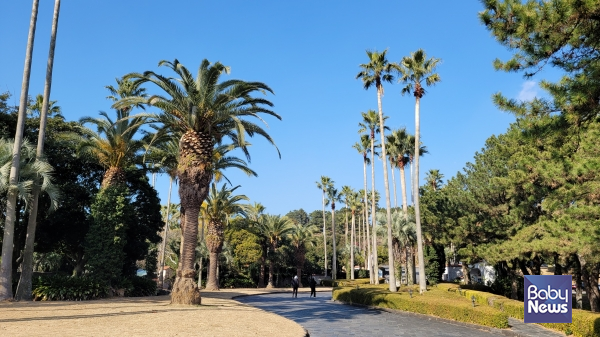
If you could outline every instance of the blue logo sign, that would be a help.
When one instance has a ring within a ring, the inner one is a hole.
[[[547,276],[531,275],[524,276],[524,323],[572,323],[572,279],[570,275],[551,275]]]

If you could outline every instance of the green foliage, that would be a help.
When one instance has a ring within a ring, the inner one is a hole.
[[[34,300],[49,301],[62,300],[73,301],[88,300],[106,297],[109,293],[109,288],[104,281],[89,277],[73,277],[58,275],[47,277],[39,277],[33,280],[32,291]]]
[[[130,276],[130,277],[123,279],[118,282],[117,288],[124,289],[124,296],[129,297],[136,297],[151,296],[156,294],[157,289],[157,285],[155,281],[151,279],[144,277],[134,276]]]
[[[134,221],[134,214],[128,190],[125,186],[115,185],[102,189],[98,194],[91,209],[92,223],[86,237],[86,244],[87,268],[91,275],[107,284],[113,284],[120,276],[124,266],[126,256],[124,250],[127,243],[127,226]]]
[[[256,283],[250,278],[246,276],[242,275],[238,275],[234,277],[228,277],[221,280],[220,285],[221,288],[252,288],[256,287]]]
[[[344,302],[381,307],[406,311],[435,316],[467,323],[471,323],[498,328],[508,328],[508,318],[507,314],[497,309],[486,306],[477,306],[473,307],[470,301],[466,299],[462,299],[458,296],[441,289],[433,288],[421,295],[415,295],[411,298],[407,292],[392,293],[386,290],[386,285],[375,286],[369,285],[364,286],[335,288],[333,291],[333,299]]]
[[[359,279],[366,278],[368,279],[369,277],[369,270],[365,269],[361,269],[359,270],[358,271],[358,277]]]
[[[431,246],[424,246],[425,269],[425,273],[428,281],[430,285],[434,285],[438,283],[441,279],[440,268],[440,263],[435,249]]]

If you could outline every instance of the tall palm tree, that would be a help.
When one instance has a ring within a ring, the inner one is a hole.
[[[414,180],[413,168],[413,164],[415,156],[415,145],[416,139],[414,135],[409,135],[408,138],[409,148],[406,154],[408,157],[410,165],[410,169],[411,185],[412,183],[413,178]],[[422,145],[422,141],[419,150],[419,156],[423,156],[425,154],[429,153],[426,146]],[[414,205],[414,201],[415,189],[411,186],[411,200]],[[417,192],[418,190],[418,185],[417,187]]]
[[[405,128],[400,128],[402,129],[394,130],[392,133],[396,156],[394,160],[395,162],[395,166],[399,168],[400,174],[401,191],[402,201],[402,206],[403,212],[407,217],[408,213],[408,208],[407,206],[408,202],[406,190],[405,167],[409,163],[409,158],[408,154],[412,151],[411,146],[409,135]]]
[[[26,233],[26,240],[23,255],[22,269],[15,297],[18,300],[32,300],[32,282],[34,251],[35,235],[37,224],[37,219],[39,195],[42,189],[41,182],[35,179],[32,193],[32,200]],[[40,125],[38,133],[38,138],[36,154],[36,158],[43,158],[46,122],[48,114],[54,112],[60,115],[60,107],[54,105],[56,101],[52,102],[49,100],[52,81],[52,74],[54,58],[54,54],[58,24],[58,20],[60,9],[60,0],[55,0],[55,5],[52,24],[50,44],[46,73],[44,92],[43,96],[37,95],[36,99],[36,103],[40,112]],[[53,104],[53,109],[48,108]],[[39,106],[41,97],[41,106]]]
[[[269,272],[267,288],[273,288],[274,286],[273,280],[275,259],[276,251],[282,238],[291,233],[294,227],[293,223],[289,218],[276,215],[266,215],[260,219],[258,223],[259,234],[266,240],[270,252],[269,265]]]
[[[443,180],[444,176],[438,169],[431,169],[427,172],[425,180],[428,186],[430,186],[435,192],[443,184]]]
[[[244,195],[234,195],[235,190],[241,186],[231,188],[227,188],[227,184],[223,184],[221,189],[217,189],[216,183],[213,183],[209,194],[206,200],[206,207],[204,216],[208,222],[206,240],[206,244],[209,251],[210,262],[208,276],[208,280],[206,286],[206,290],[218,290],[219,288],[217,273],[218,258],[223,246],[224,236],[224,230],[230,217],[234,215],[239,215],[246,216],[246,209],[245,205],[239,203],[243,200],[249,201],[249,198]]]
[[[305,262],[306,258],[306,254],[307,248],[314,245],[315,241],[314,233],[319,229],[313,225],[304,225],[296,223],[293,228],[290,235],[291,243],[294,248],[294,254],[296,265],[296,275],[298,278],[300,287],[302,287],[301,278],[301,272]]]
[[[180,184],[179,191],[183,213],[181,270],[178,270],[171,298],[172,303],[181,304],[199,304],[201,299],[199,291],[194,281],[195,250],[198,233],[198,215],[201,203],[206,199],[214,171],[211,169],[215,145],[221,144],[224,138],[228,138],[241,149],[247,159],[251,159],[245,137],[259,135],[275,146],[273,140],[262,127],[248,120],[249,116],[262,120],[258,114],[266,114],[281,120],[281,117],[269,108],[274,105],[268,100],[251,96],[256,92],[265,93],[273,93],[272,89],[264,83],[238,80],[229,80],[218,83],[222,75],[229,73],[229,68],[218,62],[212,64],[205,59],[201,62],[196,79],[178,60],[159,62],[159,66],[165,66],[175,72],[178,78],[166,77],[151,71],[127,74],[126,78],[133,79],[136,84],[150,82],[164,91],[167,96],[155,95],[144,101],[134,97],[121,100],[114,106],[119,107],[141,102],[146,102],[162,110],[161,114],[153,116],[154,120],[161,123],[172,132],[182,135],[180,139],[179,163],[177,173]]]
[[[326,229],[325,206],[325,195],[330,186],[333,186],[333,181],[329,177],[325,176],[321,176],[321,180],[316,182],[317,187],[322,191],[322,203],[323,225],[323,230],[324,252],[324,276],[327,276],[327,254],[326,233]]]
[[[362,191],[363,195],[365,218],[366,235],[367,249],[366,260],[371,261],[371,244],[369,228],[368,221],[369,214],[368,207],[367,184],[367,165],[371,164],[371,161],[368,157],[368,153],[372,151],[370,150],[375,148],[374,142],[370,139],[369,135],[361,135],[360,140],[352,146],[363,156],[363,172],[364,188]],[[370,279],[371,284],[375,283],[374,272],[372,268],[373,264],[367,261],[367,265],[369,269]],[[372,169],[372,177],[374,177],[374,169]]]
[[[359,123],[359,133],[370,131],[371,149],[371,163],[374,163],[375,147],[381,145],[375,145],[376,140],[375,137],[375,133],[381,133],[379,115],[374,110],[369,110],[365,113],[361,113],[363,121]],[[375,181],[374,166],[371,165],[371,205],[371,222],[374,227],[374,216],[377,203],[374,202],[376,193],[375,186]],[[373,270],[370,274],[376,274],[378,271],[378,259],[376,245],[377,247],[376,236],[376,232],[372,231],[373,236],[372,239],[372,262]],[[376,283],[379,279],[375,278],[372,282]],[[384,130],[389,130],[389,127],[384,126]],[[384,115],[383,120],[385,121],[388,117]]]
[[[265,287],[265,267],[267,260],[268,244],[266,238],[262,236],[262,234],[260,231],[259,221],[265,215],[264,213],[266,209],[263,205],[257,202],[252,203],[254,204],[249,205],[247,211],[247,215],[249,222],[251,232],[259,237],[260,243],[262,249],[262,253],[260,261],[258,288],[262,288]]]
[[[344,203],[347,206],[346,202],[347,196],[351,193],[353,193],[352,189],[350,186],[344,185],[346,186],[342,186],[342,191],[341,189],[340,195],[343,197]],[[347,208],[346,206],[345,215],[345,220],[344,244],[347,245],[348,243],[348,206]]]
[[[120,107],[115,111],[117,119],[113,121],[106,112],[101,111],[100,114],[103,118],[82,117],[79,122],[84,125],[89,123],[96,126],[96,131],[88,129],[84,129],[84,139],[79,145],[78,152],[88,154],[97,159],[100,164],[106,169],[101,185],[102,189],[109,186],[124,183],[125,179],[125,168],[137,163],[145,147],[145,142],[137,137],[141,131],[141,127],[148,122],[148,117],[141,115],[130,115],[131,109],[135,104]],[[119,84],[125,87],[122,90],[128,89],[132,95],[138,92],[136,89],[138,85],[133,84],[129,81],[123,81]],[[137,96],[139,98],[143,100],[144,96]]]
[[[348,208],[350,208],[352,216],[351,225],[352,226],[351,233],[350,259],[350,268],[349,272],[351,273],[351,279],[353,280],[355,279],[354,274],[355,258],[354,254],[355,246],[355,233],[356,215],[362,204],[360,199],[360,195],[355,192],[346,197],[346,203]]]
[[[336,238],[335,215],[335,202],[342,202],[342,197],[338,190],[332,185],[327,189],[326,195],[327,197],[326,201],[326,205],[331,204],[332,216],[332,252],[333,250],[332,259],[332,279],[336,281],[337,271],[337,255]]]
[[[420,101],[426,92],[423,83],[427,86],[432,86],[441,81],[440,75],[435,72],[440,59],[432,58],[428,59],[424,50],[419,49],[409,55],[411,56],[403,57],[398,68],[401,75],[399,82],[405,84],[401,92],[403,95],[412,93],[415,98],[415,153],[420,153]],[[420,272],[419,276],[420,292],[426,291],[426,285],[423,248],[418,188],[419,184],[419,155],[416,155],[414,160],[415,166],[415,170],[412,184],[415,197],[414,207],[415,211],[419,266]]]
[[[10,171],[9,184],[10,187],[7,193],[7,202],[5,220],[0,267],[0,301],[11,299],[13,297],[12,288],[13,239],[16,214],[16,207],[18,192],[14,187],[18,184],[20,164],[20,152],[23,141],[23,135],[25,122],[32,57],[38,10],[39,0],[33,0],[32,12],[30,22],[23,77],[18,114],[17,124],[14,142],[12,162]]]
[[[395,177],[395,168],[398,167],[396,158],[398,157],[400,149],[400,145],[394,133],[394,132],[398,130],[393,130],[391,134],[387,135],[385,138],[386,144],[386,148],[391,172],[393,187],[394,203],[394,207],[397,207],[397,191]]]

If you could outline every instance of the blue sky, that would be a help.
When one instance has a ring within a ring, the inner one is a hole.
[[[51,99],[58,101],[67,120],[77,120],[83,116],[97,116],[99,111],[111,111],[105,87],[126,73],[152,70],[171,76],[167,69],[157,67],[158,61],[178,59],[194,72],[203,58],[231,66],[231,78],[264,82],[274,89],[275,95],[266,97],[275,103],[274,110],[283,117],[282,121],[267,117],[269,131],[283,155],[279,160],[276,150],[262,139],[253,139],[251,167],[259,174],[259,178],[249,178],[235,171],[225,172],[233,184],[243,186],[237,191],[266,206],[269,213],[282,214],[301,207],[308,212],[321,208],[321,194],[314,183],[323,175],[331,177],[339,188],[345,184],[358,189],[363,186],[362,158],[351,146],[359,140],[358,127],[362,111],[377,109],[376,90],[364,90],[361,81],[355,79],[360,64],[367,62],[366,49],[381,50],[388,48],[388,59],[394,63],[419,48],[443,61],[438,69],[442,82],[428,91],[421,104],[421,135],[430,153],[421,159],[421,182],[429,169],[439,169],[448,179],[464,167],[492,134],[503,133],[515,118],[496,109],[491,100],[492,93],[501,92],[512,98],[528,99],[542,94],[536,83],[543,79],[557,79],[558,73],[547,71],[527,81],[520,74],[495,72],[491,62],[496,58],[506,59],[510,55],[479,22],[477,14],[483,8],[478,1],[452,1],[424,0],[412,3],[404,1],[225,1],[92,0],[62,2]],[[12,91],[14,103],[18,104],[32,1],[0,2],[0,92]],[[42,94],[54,0],[41,0],[29,95]],[[414,97],[400,95],[400,84],[386,84],[383,106],[390,128],[404,127],[414,133]],[[168,177],[157,178],[157,187],[164,204],[167,198]],[[384,195],[381,161],[375,161],[377,189]]]

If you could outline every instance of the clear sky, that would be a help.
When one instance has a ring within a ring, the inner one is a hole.
[[[279,160],[276,150],[262,139],[252,140],[250,167],[259,174],[259,178],[249,178],[235,171],[225,172],[233,184],[243,186],[237,191],[266,206],[268,213],[283,214],[300,207],[308,212],[321,208],[321,193],[314,184],[323,174],[331,177],[339,188],[345,184],[357,189],[363,186],[362,158],[351,146],[359,140],[358,127],[362,111],[377,110],[376,89],[364,90],[361,81],[355,79],[360,64],[368,62],[365,50],[388,50],[389,61],[396,62],[419,48],[442,61],[438,69],[442,82],[428,91],[421,104],[421,135],[430,153],[421,159],[421,183],[429,169],[439,169],[448,179],[464,167],[492,134],[503,133],[515,118],[496,109],[490,95],[499,91],[512,98],[529,99],[541,93],[536,83],[543,78],[556,79],[557,73],[547,72],[527,81],[520,74],[495,72],[491,62],[496,58],[505,59],[511,54],[496,41],[479,21],[477,13],[483,9],[479,1],[280,1],[89,0],[85,1],[62,0],[51,99],[57,100],[67,120],[77,120],[83,116],[97,116],[99,111],[111,111],[105,87],[126,73],[153,70],[170,76],[169,69],[156,67],[159,61],[177,59],[194,72],[204,58],[231,66],[231,78],[264,82],[274,89],[276,95],[267,97],[275,104],[274,110],[283,117],[282,121],[267,117],[269,131],[283,155]],[[21,0],[0,2],[0,92],[12,91],[14,103],[18,105],[32,1]],[[29,95],[42,94],[54,1],[41,0]],[[382,107],[391,128],[405,127],[414,133],[414,97],[400,95],[401,85],[386,84]],[[156,185],[163,203],[167,201],[168,177],[159,176]],[[377,190],[384,196],[381,160],[375,160]]]

